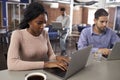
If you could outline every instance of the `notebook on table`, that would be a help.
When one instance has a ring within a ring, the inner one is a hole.
[[[116,42],[111,51],[110,54],[106,56],[104,54],[103,56],[104,58],[105,56],[106,60],[120,60],[120,42]]]
[[[84,68],[86,64],[91,50],[92,46],[88,46],[88,47],[82,49],[72,53],[71,55],[71,59],[69,64],[68,67],[67,71],[63,71],[60,69],[59,68],[45,69],[44,70],[52,74],[60,77],[61,78],[63,79],[61,80],[66,80],[67,79],[76,73]]]

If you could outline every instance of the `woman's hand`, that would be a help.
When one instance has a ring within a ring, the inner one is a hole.
[[[56,60],[60,62],[64,62],[64,63],[68,64],[70,60],[69,57],[61,56],[56,56]]]
[[[63,71],[67,70],[68,64],[70,60],[68,57],[60,56],[56,56],[56,61],[52,62],[45,62],[44,64],[44,68],[57,68],[55,67],[62,69]]]
[[[63,62],[57,61],[55,62],[45,62],[44,64],[44,68],[59,68],[64,71],[68,70],[67,69],[67,64]]]

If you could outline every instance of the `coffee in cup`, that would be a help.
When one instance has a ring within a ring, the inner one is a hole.
[[[43,73],[37,72],[33,72],[35,73],[30,73],[26,75],[25,80],[46,80],[46,75]]]

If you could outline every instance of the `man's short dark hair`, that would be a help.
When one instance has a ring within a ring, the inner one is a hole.
[[[65,8],[60,8],[60,11],[65,11]]]
[[[97,19],[101,16],[108,16],[109,15],[107,11],[105,9],[101,8],[102,9],[99,9],[95,12],[94,17],[95,15],[95,19]]]

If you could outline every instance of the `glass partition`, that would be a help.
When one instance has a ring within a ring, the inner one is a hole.
[[[7,2],[7,9],[8,13],[7,11],[8,23],[8,28],[11,30],[13,30],[17,28],[19,23],[20,23],[23,18],[23,14],[25,7],[26,9],[27,4],[25,3],[17,3],[11,2]]]

